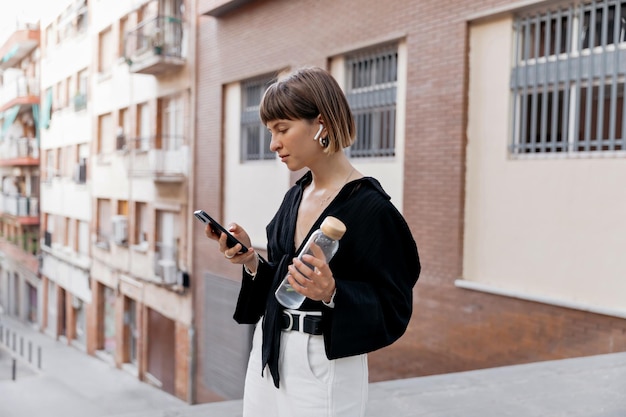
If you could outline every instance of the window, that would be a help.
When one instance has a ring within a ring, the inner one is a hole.
[[[45,47],[47,51],[49,49],[55,44],[54,39],[54,28],[52,22],[50,25],[46,27],[45,32]]]
[[[626,150],[626,108],[624,104],[624,71],[620,64],[626,57],[624,46],[626,25],[626,1],[605,0],[591,3],[557,8],[518,17],[515,21],[515,60],[511,75],[511,87],[513,95],[513,126],[510,150],[514,154],[556,153],[565,154],[585,152],[609,152]]]
[[[150,146],[150,138],[151,134],[150,123],[150,116],[149,107],[148,103],[137,104],[137,127],[138,141],[135,145],[139,149],[144,150],[148,150]]]
[[[116,138],[116,149],[121,150],[126,149],[126,142],[128,134],[130,127],[130,113],[128,108],[124,108],[119,110],[118,117],[118,126]]]
[[[397,81],[397,70],[398,55],[397,46],[387,46],[348,56],[346,60],[346,95],[355,119],[357,135],[357,139],[349,150],[349,156],[354,157],[386,157],[395,155],[396,113]]]
[[[113,152],[115,146],[114,141],[113,126],[113,122],[112,115],[109,113],[98,116],[98,135],[97,150],[99,154],[107,154]]]
[[[111,69],[113,64],[114,56],[114,45],[112,31],[110,27],[99,33],[99,44],[98,42],[99,52],[98,71],[101,73],[108,73]]]
[[[119,28],[118,52],[118,56],[125,57],[126,55],[125,45],[126,41],[126,32],[128,32],[128,16],[125,16],[120,19]]]
[[[78,253],[85,256],[89,256],[89,238],[90,236],[89,223],[84,221],[78,221]]]
[[[46,166],[45,177],[48,182],[52,180],[56,173],[55,166],[55,150],[47,150],[46,152],[45,150],[46,160]]]
[[[137,365],[137,353],[139,334],[137,323],[137,302],[129,297],[124,297],[125,301],[124,324],[124,334],[126,351],[124,357],[125,362]]]
[[[102,199],[97,199],[97,241],[104,243],[108,246],[108,242],[111,236],[112,225],[111,220],[111,204],[110,200]]]
[[[79,111],[85,109],[87,105],[88,76],[88,72],[87,69],[83,69],[77,74],[76,79],[76,89],[73,100],[74,100],[74,110]]]
[[[273,81],[268,78],[246,81],[242,85],[242,102],[241,125],[241,161],[262,160],[274,159],[275,155],[270,149],[271,135],[266,127],[262,123],[259,116],[259,108],[261,99],[266,87]]]
[[[174,150],[179,149],[184,142],[184,104],[182,95],[175,95],[177,96],[166,97],[159,100],[160,117],[161,123],[161,136],[158,148],[169,150]]]
[[[78,4],[77,17],[77,22],[76,24],[78,33],[85,33],[87,29],[88,25],[88,9],[87,0],[79,0]]]
[[[149,220],[148,217],[148,208],[147,203],[139,202],[135,202],[135,243],[138,245],[147,247],[148,243]]]

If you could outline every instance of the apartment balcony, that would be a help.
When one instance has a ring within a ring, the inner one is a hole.
[[[19,107],[26,106],[30,106],[40,103],[40,93],[38,80],[26,77],[27,76],[21,76],[4,83],[0,89],[0,112],[3,112],[14,107],[13,111],[17,113]],[[6,113],[4,118],[8,117]],[[5,112],[9,113],[11,110]]]
[[[23,167],[28,166],[35,167],[39,166],[39,150],[36,139],[32,138],[21,138],[17,139],[9,138],[0,142],[0,166],[5,166]]]
[[[126,33],[125,40],[125,57],[131,72],[144,74],[159,75],[180,69],[187,62],[183,56],[182,44],[183,40],[183,27],[181,18],[166,16],[159,16],[152,19],[141,22],[138,26]]]
[[[40,30],[36,25],[28,26],[28,24],[25,28],[15,31],[0,48],[0,70],[4,70],[15,66],[23,59],[27,56],[39,45],[40,39]]]
[[[9,215],[17,218],[18,222],[22,225],[35,225],[39,224],[39,197],[15,195],[12,194],[0,193],[0,209],[3,215]]]
[[[189,148],[183,137],[163,136],[158,136],[153,138],[143,138],[135,139],[129,144],[119,138],[117,144],[118,149],[128,149],[125,147],[130,144],[130,151],[128,163],[128,168],[131,177],[137,178],[142,177],[151,178],[155,183],[164,182],[168,183],[177,182],[183,182],[188,177],[189,163]]]

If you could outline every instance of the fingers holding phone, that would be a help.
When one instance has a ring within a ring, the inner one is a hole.
[[[224,253],[226,258],[231,259],[235,256],[245,254],[251,250],[250,239],[245,230],[235,223],[230,223],[227,228],[227,233],[221,233],[218,238],[219,247],[220,251]],[[210,232],[215,235],[214,231]]]
[[[219,244],[219,250],[223,253],[225,258],[229,259],[231,263],[242,264],[251,264],[251,261],[255,261],[256,255],[253,249],[251,249],[251,242],[248,234],[238,225],[234,223],[225,228],[202,210],[196,210],[193,215],[199,220],[205,224],[205,234],[209,239],[216,240]]]

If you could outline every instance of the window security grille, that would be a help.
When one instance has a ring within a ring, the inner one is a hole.
[[[261,99],[266,87],[271,83],[271,79],[257,79],[242,83],[242,102],[241,125],[241,157],[242,161],[260,160],[267,160],[274,159],[275,155],[270,149],[271,135],[266,127],[262,123],[259,116],[259,107]]]
[[[350,56],[346,58],[346,95],[356,122],[357,139],[349,150],[349,156],[354,157],[382,157],[395,155],[396,109],[397,83],[397,46],[382,49],[370,50],[364,53]]]
[[[516,18],[515,23],[515,60],[511,75],[511,87],[513,94],[513,136],[510,149],[513,154],[601,152],[626,151],[626,109],[624,105],[626,64],[626,0],[604,0],[559,7],[555,9]]]

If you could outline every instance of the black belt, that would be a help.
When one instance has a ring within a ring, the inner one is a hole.
[[[302,314],[284,310],[282,313],[282,329],[288,331],[299,331],[313,335],[322,335],[322,319],[321,315],[314,315],[306,314],[306,312],[302,312]]]

